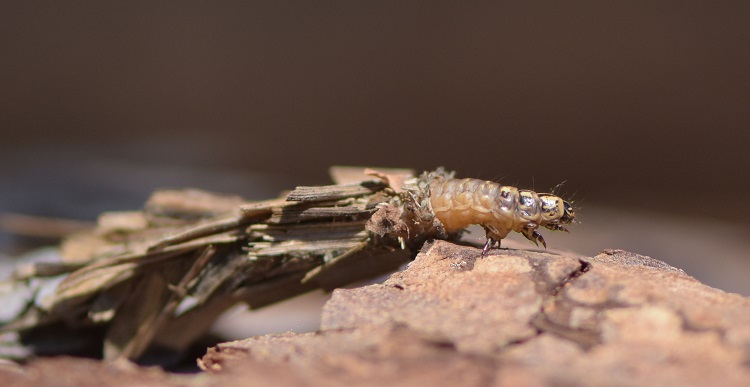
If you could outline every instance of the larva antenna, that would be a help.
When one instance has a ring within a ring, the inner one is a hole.
[[[559,183],[550,190],[550,193],[554,195],[558,195],[559,190],[562,188],[567,181],[568,180],[563,180],[563,181]]]
[[[491,179],[489,181],[500,184],[502,180],[507,178],[509,174],[499,175],[500,174],[496,175]]]

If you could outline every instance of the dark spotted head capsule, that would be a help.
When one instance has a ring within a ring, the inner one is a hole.
[[[569,202],[565,201],[563,201],[564,205],[564,212],[559,221],[562,224],[568,224],[572,223],[575,219],[575,211],[574,211],[572,206]]]

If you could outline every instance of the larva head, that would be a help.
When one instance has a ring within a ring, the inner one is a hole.
[[[568,224],[572,223],[575,219],[575,212],[572,206],[569,202],[565,201],[563,201],[564,207],[564,213],[562,217],[560,219],[560,223],[563,224]]]
[[[575,217],[575,213],[570,203],[553,194],[539,194],[539,198],[541,202],[542,218],[542,223],[555,224],[571,224]]]

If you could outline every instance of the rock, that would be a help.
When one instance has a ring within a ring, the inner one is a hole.
[[[34,361],[24,367],[0,364],[0,378],[3,386],[13,387],[20,386],[47,386],[64,387],[130,385],[148,387],[165,386],[184,387],[196,385],[193,377],[166,373],[158,367],[138,367],[128,362],[108,363],[88,359],[65,357],[45,358]]]
[[[609,250],[592,258],[581,258],[548,252],[502,249],[480,259],[478,249],[439,241],[427,245],[407,269],[394,274],[384,283],[353,289],[337,289],[325,307],[319,333],[268,335],[214,346],[199,362],[202,368],[216,374],[216,381],[246,384],[269,382],[278,385],[486,385],[510,386],[521,385],[747,385],[750,380],[750,299],[705,286],[680,270],[652,258],[618,250]]]
[[[427,245],[407,269],[392,275],[385,283],[358,288],[336,290],[324,309],[320,332],[269,335],[221,344],[211,349],[198,363],[208,374],[174,375],[155,368],[68,358],[42,358],[23,366],[0,364],[0,378],[4,385],[56,386],[61,385],[234,386],[361,385],[498,386],[543,385],[616,386],[646,385],[745,386],[750,380],[750,299],[706,286],[679,270],[653,258],[618,250],[608,250],[596,256],[583,258],[553,251],[495,250],[482,259],[477,249],[439,241]]]

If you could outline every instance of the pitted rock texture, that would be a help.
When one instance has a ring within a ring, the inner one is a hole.
[[[200,361],[202,367],[234,382],[272,380],[274,375],[284,374],[275,381],[287,385],[383,385],[489,385],[506,386],[529,385],[748,385],[750,381],[750,299],[705,286],[681,271],[655,259],[613,249],[591,258],[575,258],[553,253],[518,250],[495,250],[482,259],[477,249],[438,241],[426,246],[407,270],[393,274],[385,283],[354,289],[338,289],[324,308],[321,331],[315,333],[272,335],[225,343],[211,349]]]
[[[388,385],[423,386],[672,386],[750,386],[750,299],[705,286],[678,269],[652,258],[613,249],[588,259],[562,253],[501,249],[479,258],[480,250],[439,241],[426,245],[408,269],[394,274],[384,283],[353,289],[337,289],[324,309],[321,331],[315,333],[268,335],[217,345],[198,362],[209,373],[195,376],[177,376],[152,368],[138,368],[79,359],[41,359],[23,367],[0,365],[2,385],[57,385],[240,386],[377,386]]]

